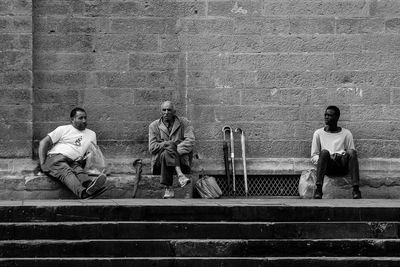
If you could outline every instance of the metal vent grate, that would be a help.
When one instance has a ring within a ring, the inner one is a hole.
[[[299,196],[298,191],[298,186],[300,175],[248,175],[248,184],[249,196]],[[233,189],[229,190],[227,181],[225,175],[211,175],[214,176],[223,193],[223,196],[233,196],[232,190]],[[244,180],[242,175],[236,175],[236,196],[245,196],[244,184]]]

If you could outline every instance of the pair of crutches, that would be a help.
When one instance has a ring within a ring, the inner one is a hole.
[[[247,168],[246,164],[245,145],[245,138],[244,131],[240,128],[236,128],[234,131],[231,126],[227,125],[222,128],[223,136],[223,149],[225,169],[225,173],[228,184],[229,191],[231,187],[231,181],[232,180],[232,187],[233,195],[236,196],[236,181],[235,164],[234,141],[234,132],[241,134],[241,145],[243,165],[244,182],[245,196],[248,197],[248,189]],[[231,179],[230,174],[229,162],[228,155],[230,149],[230,159],[232,170],[232,179]],[[229,132],[230,138],[230,148],[228,148],[228,142],[226,139],[226,133]]]

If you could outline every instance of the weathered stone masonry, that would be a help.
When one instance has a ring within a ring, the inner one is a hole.
[[[243,1],[102,0],[6,0],[0,2],[0,59],[1,116],[0,125],[1,140],[0,157],[30,157],[39,140],[60,123],[67,122],[71,107],[78,105],[88,109],[90,128],[98,133],[99,142],[108,157],[128,158],[134,156],[147,157],[147,124],[158,116],[160,102],[167,99],[176,101],[181,114],[189,117],[195,125],[197,141],[196,151],[201,159],[221,159],[222,126],[226,124],[243,128],[248,136],[248,156],[254,158],[308,158],[313,130],[322,125],[324,106],[336,103],[342,110],[342,124],[353,132],[361,158],[397,158],[400,150],[400,1],[378,0],[278,0]]]

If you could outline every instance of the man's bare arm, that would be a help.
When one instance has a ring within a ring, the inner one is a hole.
[[[53,145],[53,143],[50,137],[48,135],[40,141],[39,146],[39,150],[38,150],[40,166],[42,167],[45,162],[47,153],[51,148]]]

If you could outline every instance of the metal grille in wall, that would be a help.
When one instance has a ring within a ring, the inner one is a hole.
[[[248,184],[249,196],[272,196],[276,197],[293,196],[299,196],[298,191],[298,186],[300,175],[248,175]],[[223,196],[233,196],[232,190],[229,190],[227,181],[225,175],[213,175],[215,178],[223,193]],[[244,180],[242,175],[236,175],[236,192],[235,196],[245,196],[244,184]]]

